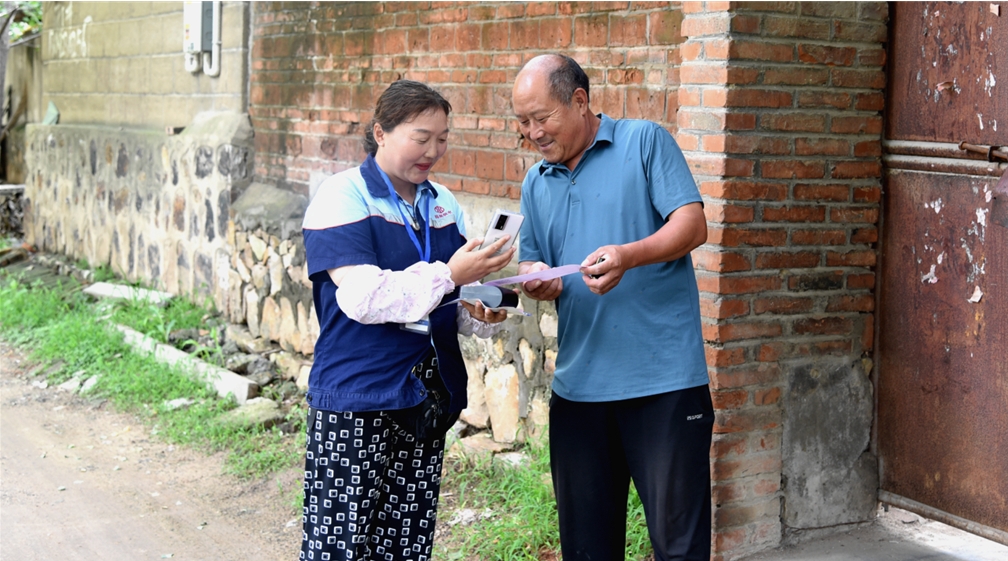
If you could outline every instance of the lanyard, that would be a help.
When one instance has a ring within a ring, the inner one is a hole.
[[[421,250],[420,244],[403,211],[402,206],[399,202],[399,197],[386,173],[378,167],[379,170],[387,186],[403,221],[404,226],[421,259],[425,262],[430,262],[430,222],[432,197],[427,196],[427,202],[428,212],[425,221],[425,242],[423,250]],[[419,186],[417,186],[417,199],[416,204],[421,196],[421,191]],[[420,218],[423,219],[422,212]]]

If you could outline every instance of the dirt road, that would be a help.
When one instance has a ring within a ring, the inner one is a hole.
[[[298,469],[259,480],[240,480],[222,473],[222,456],[210,456],[185,448],[171,446],[150,435],[134,418],[114,412],[107,404],[95,403],[58,388],[40,388],[41,377],[28,377],[23,355],[0,341],[0,559],[5,561],[60,560],[297,560],[301,534],[300,517],[291,505],[293,487],[301,484]]]

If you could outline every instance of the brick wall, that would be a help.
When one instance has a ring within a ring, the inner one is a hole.
[[[849,479],[861,479],[857,492],[872,494],[858,501],[874,507],[873,456],[865,456],[871,417],[870,388],[866,379],[872,345],[877,227],[880,193],[882,120],[887,7],[884,3],[686,2],[684,14],[678,139],[701,187],[710,228],[708,244],[695,252],[714,401],[718,411],[713,451],[715,545],[723,559],[778,543],[787,530],[855,522],[866,514],[832,512],[843,509],[822,485],[808,484],[815,470],[845,469]],[[830,449],[831,423],[847,428],[857,418],[855,434],[838,437],[856,442],[855,449],[834,463],[860,463],[857,467],[830,465],[828,452],[816,458],[802,457],[802,446]],[[798,426],[805,396],[795,386],[807,377],[820,393],[846,406],[845,413],[826,407],[814,414],[817,428]],[[817,372],[839,372],[835,383],[817,383]],[[810,501],[820,503],[803,511],[801,505]]]
[[[60,109],[60,123],[139,126],[144,127],[186,126],[198,112],[209,110],[245,111],[248,79],[247,51],[248,7],[241,2],[222,2],[222,36],[221,75],[214,78],[186,71],[182,51],[183,29],[183,2],[43,2],[45,24],[42,31],[43,80],[45,90],[42,112],[50,100]]]
[[[433,171],[433,178],[457,191],[517,199],[526,169],[540,157],[523,145],[509,106],[512,80],[524,62],[539,53],[563,51],[581,62],[592,80],[592,108],[615,117],[640,117],[659,121],[675,131],[681,13],[678,3],[654,2],[515,3],[392,2],[338,4],[254,3],[250,115],[256,128],[257,178],[305,194],[329,174],[360,164],[364,154],[360,139],[379,93],[399,76],[422,81],[440,90],[452,104],[450,151]]]

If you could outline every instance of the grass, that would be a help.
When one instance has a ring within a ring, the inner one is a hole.
[[[150,356],[134,353],[110,325],[122,322],[162,342],[173,329],[202,328],[215,319],[212,307],[176,297],[169,306],[159,307],[140,302],[95,305],[77,292],[28,286],[15,279],[0,277],[0,338],[29,351],[29,358],[49,372],[50,383],[59,383],[82,371],[82,377],[99,376],[96,386],[86,395],[91,399],[108,399],[116,409],[136,415],[164,440],[212,452],[226,450],[225,470],[247,478],[264,476],[296,466],[303,461],[306,412],[302,405],[292,407],[287,416],[290,432],[241,428],[219,422],[220,416],[235,407],[233,400],[220,400],[210,388],[181,371],[160,364]],[[476,461],[449,456],[445,461],[440,518],[441,534],[435,544],[435,558],[450,560],[554,560],[560,558],[556,508],[549,476],[549,451],[544,442],[532,442],[523,447],[530,461],[522,467],[504,467],[500,462]],[[628,503],[626,559],[637,560],[650,559],[651,552],[641,502],[632,488]],[[491,516],[471,524],[446,525],[460,509],[471,509],[479,513],[489,510]],[[302,495],[298,484],[285,489],[278,479],[277,484],[292,512],[300,511]],[[182,396],[196,401],[188,407],[174,410],[165,403]]]
[[[452,527],[446,543],[435,542],[435,559],[462,559],[529,560],[554,559],[559,556],[559,538],[556,509],[550,476],[549,450],[544,440],[526,444],[523,450],[530,461],[521,467],[511,467],[484,459],[471,461],[454,457],[446,457],[442,491],[454,509],[470,509],[490,516],[469,526],[459,525]],[[629,560],[644,560],[652,553],[641,502],[632,485],[628,503],[627,536],[625,558]],[[439,512],[439,525],[451,520],[452,511]]]
[[[124,343],[120,334],[99,317],[100,310],[77,292],[64,300],[62,291],[26,286],[15,279],[7,279],[0,287],[0,335],[13,344],[29,350],[29,359],[48,368],[51,383],[59,383],[79,372],[85,378],[96,375],[99,381],[87,396],[107,399],[119,410],[135,414],[149,424],[153,431],[169,442],[189,445],[209,451],[226,450],[225,470],[245,478],[262,476],[296,465],[303,453],[304,410],[296,407],[290,411],[288,420],[294,428],[292,436],[275,429],[247,428],[221,422],[219,417],[236,406],[233,400],[218,399],[211,388],[180,370],[159,363],[150,356],[136,353]],[[188,407],[173,409],[166,402],[178,398],[189,398],[196,401]],[[173,320],[162,318],[147,322],[154,332],[161,331]],[[189,317],[190,309],[179,314]],[[175,312],[165,310],[169,319]]]

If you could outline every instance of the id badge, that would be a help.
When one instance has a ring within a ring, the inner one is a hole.
[[[430,335],[430,327],[429,316],[427,316],[416,322],[402,324],[399,329],[423,335]]]

